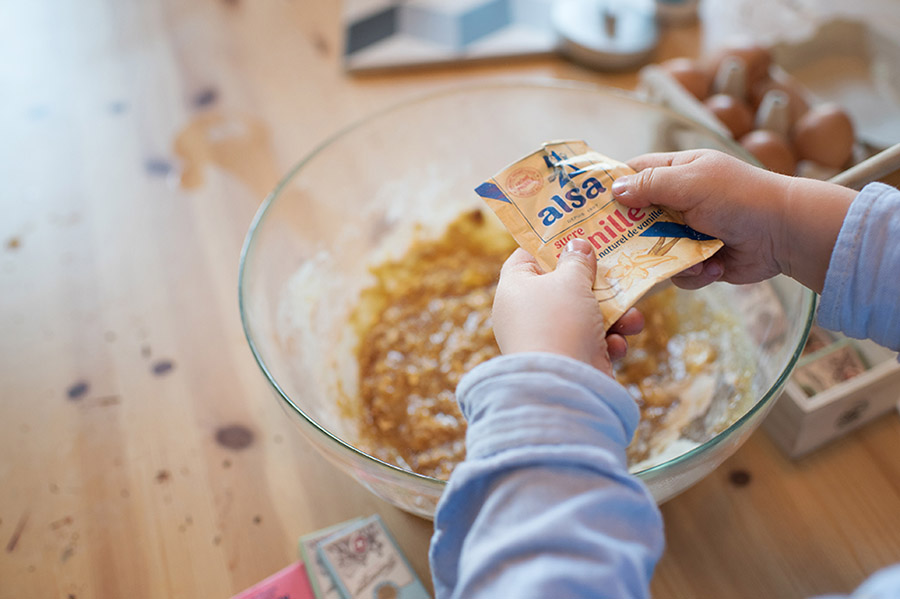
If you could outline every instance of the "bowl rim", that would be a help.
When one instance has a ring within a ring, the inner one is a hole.
[[[806,340],[814,322],[817,302],[817,296],[813,291],[801,285],[802,289],[802,296],[810,306],[802,331],[801,340],[776,380],[759,400],[739,418],[725,429],[706,441],[687,451],[675,457],[632,474],[641,477],[653,476],[665,467],[677,466],[695,455],[711,450],[728,439],[747,421],[752,419],[762,410],[767,410],[778,396],[789,379],[804,349]]]
[[[252,220],[241,249],[238,272],[238,305],[243,332],[255,361],[269,383],[281,399],[306,422],[340,447],[374,464],[386,467],[392,472],[432,486],[445,487],[447,481],[415,472],[376,458],[347,442],[321,425],[294,402],[277,381],[265,363],[254,339],[246,312],[245,287],[248,258],[255,244],[256,235],[274,201],[303,167],[333,143],[378,117],[400,110],[406,107],[472,91],[482,91],[494,88],[499,89],[526,88],[552,90],[557,89],[590,92],[617,97],[622,100],[642,104],[702,131],[734,151],[735,155],[757,166],[762,166],[756,159],[733,140],[705,126],[666,106],[647,101],[634,92],[592,83],[548,77],[510,77],[456,85],[414,96],[388,105],[349,122],[316,145],[285,174],[260,205]],[[760,399],[742,416],[717,435],[686,452],[659,464],[631,473],[641,478],[654,475],[661,470],[680,464],[698,454],[707,452],[726,440],[749,419],[768,406],[785,385],[803,349],[802,341],[795,350],[775,382]],[[817,294],[804,287],[803,291],[809,307],[801,340],[806,339],[814,321]]]

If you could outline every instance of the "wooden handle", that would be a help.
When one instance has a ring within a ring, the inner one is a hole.
[[[877,180],[900,169],[900,144],[896,144],[884,150],[833,177],[828,181],[850,188],[859,190],[867,184]]]

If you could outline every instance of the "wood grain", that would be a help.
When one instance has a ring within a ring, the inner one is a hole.
[[[602,75],[550,58],[348,78],[341,70],[338,2],[236,0],[53,3],[39,0],[0,7],[0,452],[0,598],[227,597],[297,559],[298,536],[355,516],[381,513],[422,578],[428,581],[427,548],[432,525],[384,504],[326,462],[297,434],[274,401],[245,344],[236,305],[237,262],[243,238],[259,203],[292,164],[336,129],[387,104],[440,87],[510,75],[572,78],[631,88],[634,74]],[[669,546],[653,584],[656,597],[753,596],[795,597],[851,589],[873,570],[900,559],[900,420],[893,414],[799,462],[787,462],[761,433],[704,482],[664,506]],[[730,31],[730,1],[705,3],[704,23],[667,32],[658,56],[695,55]]]

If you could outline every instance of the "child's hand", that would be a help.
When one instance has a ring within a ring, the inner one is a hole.
[[[847,211],[857,192],[829,183],[780,175],[754,167],[728,155],[709,150],[643,155],[628,162],[639,173],[617,179],[611,187],[616,200],[629,207],[642,207],[652,204],[668,207],[683,213],[685,222],[697,231],[720,238],[726,246],[705,262],[689,269],[672,279],[679,287],[695,289],[719,279],[732,283],[753,283],[783,272],[816,291],[821,291],[833,247]]]
[[[596,260],[590,242],[578,239],[570,243],[563,252],[554,271],[545,274],[531,255],[518,248],[503,265],[493,305],[493,328],[498,345],[504,354],[539,351],[564,355],[587,363],[608,374],[612,374],[611,360],[623,357],[628,347],[623,335],[639,333],[643,326],[643,317],[637,310],[631,309],[610,329],[608,336],[592,287],[596,271]]]
[[[772,178],[778,176],[721,153],[702,151],[643,155],[628,162],[639,173],[617,179],[611,188],[617,201],[629,207],[642,207],[653,204],[671,208],[682,213],[687,224],[700,232],[717,237],[725,243],[725,247],[705,262],[689,269],[673,278],[673,282],[684,288],[698,288],[719,279],[734,283],[752,283],[774,276],[782,271],[774,249],[779,244],[781,203],[769,201],[775,194]]]

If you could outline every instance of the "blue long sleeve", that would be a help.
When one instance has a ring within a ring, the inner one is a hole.
[[[844,222],[834,249],[827,273],[818,314],[818,321],[823,327],[840,331],[851,337],[868,338],[893,350],[900,350],[900,191],[885,184],[873,183],[866,186],[853,201]]]
[[[456,393],[468,422],[466,460],[455,469],[437,510],[430,557],[437,597],[473,598],[482,597],[648,597],[651,574],[664,546],[661,516],[647,488],[627,471],[625,449],[639,420],[639,410],[625,389],[609,377],[580,362],[549,354],[517,354],[493,359],[466,374]]]

